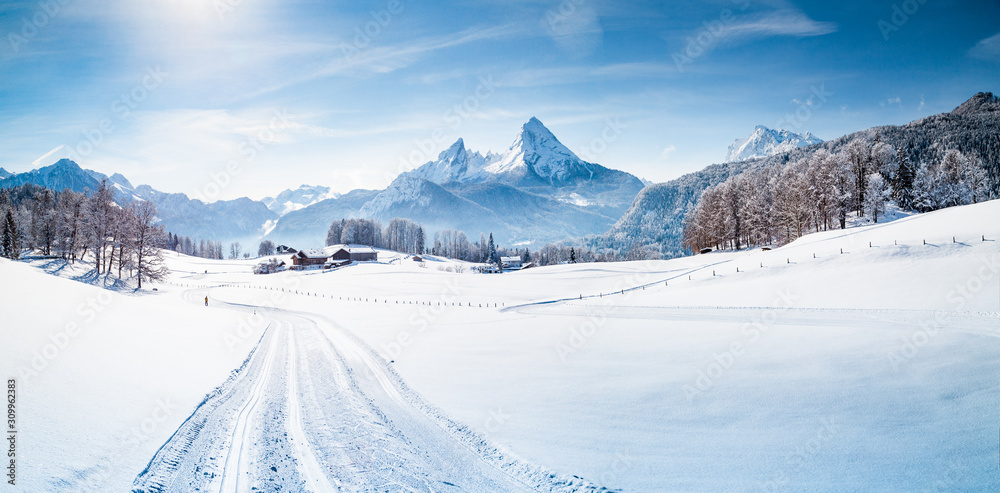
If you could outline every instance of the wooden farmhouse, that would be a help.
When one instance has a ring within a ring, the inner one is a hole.
[[[365,246],[343,245],[332,245],[322,249],[302,250],[292,256],[293,269],[299,270],[314,267],[321,267],[328,268],[339,267],[355,261],[377,261],[377,253],[374,248]]]
[[[293,267],[300,269],[316,266],[323,266],[329,257],[323,250],[301,250],[292,256]]]

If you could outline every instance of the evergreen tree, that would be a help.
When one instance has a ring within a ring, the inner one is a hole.
[[[20,251],[19,234],[12,208],[8,208],[4,222],[4,226],[2,238],[2,253],[4,257],[14,260],[19,259]]]
[[[488,251],[488,263],[499,265],[500,261],[494,241],[492,233],[490,233],[488,240],[487,253]]]
[[[892,197],[900,208],[906,210],[913,210],[915,200],[913,187],[916,174],[916,169],[904,151],[900,149],[897,156],[898,164],[897,171],[893,177],[892,182]]]

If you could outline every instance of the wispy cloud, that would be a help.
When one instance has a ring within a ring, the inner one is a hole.
[[[577,1],[560,3],[545,13],[541,22],[546,32],[555,42],[560,49],[574,58],[582,58],[594,52],[602,44],[604,32],[597,11],[587,1]]]
[[[60,145],[55,148],[49,151],[32,162],[32,166],[36,167],[42,165],[44,160],[49,157],[63,149],[66,145]]]
[[[996,61],[1000,62],[1000,32],[990,37],[984,39],[980,41],[968,51],[969,56],[980,59]]]
[[[880,101],[879,104],[882,107],[890,106],[891,105],[895,105],[900,108],[902,107],[901,102],[901,98],[898,96],[890,98],[883,101]]]
[[[637,62],[586,66],[586,65],[537,69],[510,72],[502,76],[501,84],[505,87],[529,87],[587,83],[596,81],[629,79],[660,78],[677,74],[672,64],[653,62]]]
[[[410,66],[432,52],[481,41],[502,39],[525,33],[525,27],[516,23],[485,28],[470,28],[453,34],[416,39],[392,45],[369,47],[360,49],[344,43],[329,46],[326,59],[318,69],[300,74],[249,94],[245,97],[251,98],[310,81],[335,76],[364,76],[389,73]]]
[[[664,147],[659,155],[662,160],[667,160],[672,153],[676,151],[676,146],[671,144]]]
[[[737,16],[735,21],[726,27],[721,36],[723,42],[738,43],[756,39],[778,36],[807,37],[824,35],[836,32],[838,24],[830,22],[821,22],[812,19],[802,12],[794,9],[783,9],[772,12],[742,16]]]

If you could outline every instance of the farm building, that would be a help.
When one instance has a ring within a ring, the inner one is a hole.
[[[290,253],[292,254],[297,253],[297,250],[291,247],[284,245],[280,245],[276,247],[276,253],[281,254],[286,254]]]
[[[330,259],[338,261],[347,260],[351,260],[350,251],[346,246],[342,245],[333,245],[325,248],[323,250],[327,255],[328,253]]]
[[[292,256],[293,267],[296,268],[301,269],[314,266],[323,266],[329,257],[323,250],[301,250]]]
[[[332,245],[325,247],[322,251],[332,260],[370,261],[377,261],[377,253],[375,249],[367,246],[353,245]]]
[[[351,261],[377,261],[377,253],[374,248],[363,246],[350,246],[348,249]]]
[[[522,268],[522,260],[520,256],[513,256],[511,257],[501,257],[501,268],[514,270]]]

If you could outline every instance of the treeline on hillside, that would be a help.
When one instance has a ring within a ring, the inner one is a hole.
[[[161,280],[169,273],[162,263],[161,249],[167,237],[161,226],[156,224],[156,206],[147,201],[138,202],[122,207],[114,202],[113,191],[102,182],[98,190],[90,193],[78,193],[68,189],[58,192],[31,184],[0,190],[0,252],[4,257],[17,260],[26,252],[49,256],[57,256],[71,262],[92,262],[98,274],[116,274],[119,279],[135,277],[141,287],[143,281]]]
[[[379,221],[371,219],[340,219],[332,222],[328,231],[326,244],[360,244],[412,254],[429,253],[433,255],[486,264],[499,264],[501,257],[520,256],[523,264],[548,265],[581,262],[605,262],[623,260],[642,260],[658,258],[655,251],[637,246],[620,255],[612,251],[599,253],[579,246],[556,244],[549,244],[534,253],[528,248],[508,248],[495,244],[492,234],[481,233],[478,241],[472,242],[463,231],[452,229],[435,232],[432,241],[427,245],[426,233],[422,226],[408,219],[394,218],[384,229]]]
[[[424,254],[425,232],[421,226],[414,222],[403,218],[395,218],[390,221],[389,225],[383,228],[380,222],[372,219],[342,219],[333,221],[328,230],[326,241],[326,245],[345,244],[358,244],[381,248],[412,254]]]
[[[871,140],[858,138],[851,141],[838,153],[822,149],[786,165],[751,168],[703,191],[694,209],[685,217],[682,241],[685,248],[696,252],[704,248],[722,249],[785,244],[807,233],[845,227],[850,214],[878,223],[890,202],[905,210],[923,212],[985,200],[991,196],[990,178],[981,160],[954,149],[944,151],[938,160],[914,164],[909,157],[911,153],[884,143],[877,135]]]
[[[822,150],[832,153],[842,153],[852,141],[862,139],[873,142],[875,137],[903,152],[907,160],[918,168],[923,162],[928,165],[940,163],[949,150],[957,150],[968,157],[982,162],[986,170],[991,199],[1000,196],[1000,98],[989,93],[979,93],[951,112],[934,115],[899,126],[882,126],[863,130],[810,146],[798,148],[772,156],[753,160],[714,164],[667,182],[647,186],[639,195],[628,212],[604,235],[584,239],[588,247],[604,251],[610,249],[626,253],[635,243],[656,249],[665,257],[686,255],[691,250],[682,246],[686,217],[695,207],[704,190],[747,170],[775,167],[780,169]]]
[[[172,251],[186,255],[210,259],[224,259],[224,250],[222,242],[216,242],[211,240],[201,239],[195,242],[190,236],[180,236],[168,232],[165,242],[164,247]]]

